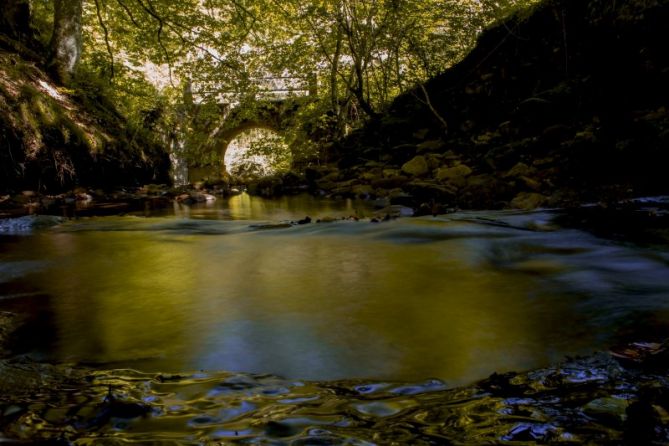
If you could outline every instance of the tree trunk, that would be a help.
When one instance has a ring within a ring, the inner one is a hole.
[[[30,27],[30,9],[29,0],[4,0],[4,3],[0,9],[0,30],[10,38],[24,42],[28,40],[32,35]]]
[[[339,64],[341,55],[342,39],[342,33],[340,27],[338,29],[335,49],[330,70],[330,94],[331,106],[336,120],[335,125],[335,133],[334,138],[342,137],[344,125],[343,121],[342,110],[339,99],[338,84]]]
[[[54,28],[50,46],[50,61],[49,66],[51,73],[55,80],[63,85],[69,84],[73,76],[75,75],[82,51],[82,22],[83,0],[55,0]]]

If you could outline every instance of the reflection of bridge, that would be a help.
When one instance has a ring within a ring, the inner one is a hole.
[[[268,129],[280,133],[293,124],[293,117],[305,101],[310,101],[317,93],[317,79],[315,74],[300,77],[267,77],[250,79],[244,93],[234,92],[211,85],[197,84],[186,89],[187,100],[196,109],[206,103],[217,103],[222,117],[215,127],[202,129],[209,134],[207,145],[211,150],[217,152],[221,161],[225,158],[225,153],[230,142],[245,131],[256,128]]]

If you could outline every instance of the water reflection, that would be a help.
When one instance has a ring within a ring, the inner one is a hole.
[[[103,364],[107,367],[131,367],[146,371],[219,370],[267,373],[306,379],[368,378],[415,381],[431,377],[444,379],[451,385],[470,382],[496,371],[527,369],[606,346],[624,318],[640,309],[657,312],[667,306],[667,264],[643,251],[602,241],[577,231],[532,232],[513,219],[507,226],[498,223],[505,218],[501,213],[494,224],[459,215],[438,219],[403,219],[378,225],[348,221],[267,231],[249,231],[249,221],[200,221],[196,219],[115,217],[70,222],[56,230],[7,243],[2,264],[42,259],[46,265],[12,281],[26,283],[49,295],[56,343],[50,354],[53,359]],[[230,202],[227,218],[282,218],[306,213],[287,201],[256,201],[242,195]],[[346,213],[355,207],[350,203],[332,207]]]
[[[274,221],[295,220],[301,219],[308,215],[314,216],[319,215],[331,217],[348,217],[353,215],[362,216],[371,215],[371,206],[367,203],[349,199],[343,200],[331,200],[306,195],[292,196],[286,196],[270,200],[251,196],[244,192],[238,195],[196,205],[174,204],[173,215],[182,218],[209,218],[227,220],[270,220]]]

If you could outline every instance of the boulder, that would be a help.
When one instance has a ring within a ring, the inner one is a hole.
[[[458,204],[467,207],[484,207],[490,209],[497,209],[505,207],[509,198],[513,196],[513,191],[511,186],[505,181],[501,181],[497,176],[490,174],[470,175],[466,181],[466,186],[460,189],[458,196]]]
[[[433,200],[442,201],[452,201],[456,194],[456,190],[448,185],[443,185],[430,181],[423,181],[419,180],[417,181],[413,181],[405,185],[404,189],[411,194],[411,196],[423,201]]]
[[[528,176],[534,172],[533,168],[522,162],[519,162],[513,166],[504,176],[507,177],[515,178],[524,176]]]
[[[444,141],[440,139],[432,140],[425,141],[417,145],[416,148],[418,153],[435,152],[439,152],[443,149],[445,145]]]
[[[393,176],[376,180],[371,183],[374,188],[387,189],[393,189],[401,187],[410,180],[405,176],[399,175],[395,175],[397,176]]]
[[[472,169],[464,164],[460,164],[453,167],[443,167],[438,169],[436,173],[436,177],[438,181],[445,183],[449,183],[453,184],[457,186],[464,186],[466,182],[466,177],[472,174]]]
[[[430,153],[430,154],[425,155],[426,160],[430,171],[431,171],[437,168],[443,164],[442,158],[443,158],[441,155],[435,154]]]
[[[620,423],[624,422],[627,417],[626,411],[629,406],[629,402],[625,399],[613,397],[603,397],[592,400],[582,408],[585,414],[602,422],[609,422]]]
[[[387,154],[392,162],[399,164],[407,161],[412,159],[416,154],[417,149],[415,145],[411,144],[403,144],[392,147]]]
[[[538,191],[541,190],[541,182],[529,177],[525,176],[521,176],[519,179],[526,187],[534,191]]]
[[[417,139],[420,140],[424,140],[425,138],[429,133],[430,129],[428,128],[421,128],[413,133],[412,136]]]
[[[373,195],[374,191],[374,189],[372,186],[364,184],[360,184],[352,187],[351,191],[356,197],[363,198],[368,198]]]
[[[370,182],[374,181],[378,179],[382,176],[382,172],[380,169],[376,168],[366,172],[364,172],[358,177],[362,180]]]
[[[543,205],[548,199],[543,195],[535,192],[521,192],[514,197],[510,204],[511,208],[527,210],[535,209]]]
[[[418,155],[402,165],[402,171],[407,174],[413,176],[417,177],[426,175],[429,171],[429,167],[426,159],[422,156]]]

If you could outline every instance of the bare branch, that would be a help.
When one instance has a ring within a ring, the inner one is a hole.
[[[443,127],[445,133],[449,132],[448,131],[448,123],[434,107],[432,103],[428,92],[423,83],[419,83],[418,85],[422,92],[425,99],[421,99],[418,95],[414,95],[420,102],[426,105],[435,117],[439,120]]]

